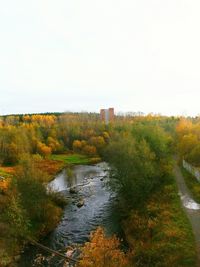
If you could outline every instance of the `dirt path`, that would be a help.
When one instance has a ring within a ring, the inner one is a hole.
[[[191,194],[188,189],[185,183],[184,178],[178,165],[175,162],[174,167],[174,172],[179,191],[181,198],[183,206],[189,219],[191,223],[194,235],[196,240],[198,257],[198,262],[197,266],[200,266],[200,205],[193,200]]]

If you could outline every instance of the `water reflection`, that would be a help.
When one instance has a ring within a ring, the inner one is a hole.
[[[64,169],[61,173],[57,175],[56,179],[49,183],[48,188],[50,188],[56,191],[63,191],[68,189],[68,188],[77,186],[77,187],[86,185],[89,181],[90,183],[92,179],[103,176],[102,177],[106,175],[106,172],[103,171],[102,168],[108,166],[104,164],[106,163],[102,163],[94,166],[84,166],[86,165],[80,166],[76,166],[72,169],[70,168]]]
[[[47,188],[50,189],[54,189],[52,190],[57,191],[59,192],[65,189],[62,188],[68,188],[68,182],[66,170],[65,168],[62,172],[57,175],[56,179],[55,179],[51,182],[49,184]]]
[[[75,173],[74,175],[74,172],[72,168],[68,167],[66,170],[66,174],[64,178],[65,179],[66,179],[68,187],[72,187],[73,185],[77,183],[77,178]]]

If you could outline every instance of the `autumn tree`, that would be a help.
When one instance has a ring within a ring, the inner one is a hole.
[[[195,120],[181,119],[176,128],[177,136],[177,149],[182,160],[183,159],[184,159],[189,162],[193,165],[195,166],[199,166],[200,164],[200,128],[199,119]]]
[[[199,165],[200,167],[200,141],[190,152],[190,154],[189,152],[187,156],[186,154],[186,160],[187,160],[193,164],[193,165],[198,167]]]
[[[97,148],[97,150],[101,150],[105,147],[106,143],[104,139],[104,137],[100,136],[96,136],[98,137],[91,137],[89,141],[91,142],[89,143]]]
[[[184,135],[180,140],[179,145],[178,143],[178,148],[180,153],[183,157],[187,156],[192,150],[193,149],[199,144],[199,140],[198,140],[197,136],[191,133],[190,134]]]
[[[38,141],[37,146],[38,153],[45,157],[45,158],[49,156],[52,152],[52,151],[51,147],[50,147],[45,144],[41,142],[39,142]]]
[[[122,136],[121,138],[111,142],[105,151],[105,158],[110,164],[112,168],[112,178],[111,182],[113,186],[123,197],[131,206],[141,205],[149,195],[156,183],[159,183],[158,179],[158,175],[155,163],[155,155],[150,149],[148,143],[144,140],[138,143],[136,141],[133,137],[130,136],[125,139]]]
[[[83,147],[82,144],[83,143],[79,140],[74,140],[73,145],[73,151],[76,152],[80,153]]]
[[[85,147],[84,145],[83,151],[84,153],[90,156],[93,156],[97,154],[97,150],[95,146],[91,145],[86,145]]]
[[[105,141],[108,142],[110,138],[110,136],[108,132],[106,131],[104,131],[102,135],[103,135]]]
[[[62,146],[59,142],[59,141],[52,137],[50,135],[47,140],[48,147],[52,149],[50,150],[55,153],[56,152],[58,152],[62,150]]]
[[[192,122],[191,121],[184,118],[181,118],[179,122],[176,127],[176,131],[179,137],[191,133],[191,129],[193,128]]]
[[[17,170],[16,175],[16,179],[17,189],[19,193],[21,200],[21,207],[25,210],[30,223],[30,227],[32,232],[36,231],[42,234],[46,233],[54,228],[58,222],[60,218],[62,211],[55,203],[54,198],[51,194],[52,193],[47,191],[44,182],[46,179],[47,174],[40,170],[35,164],[31,156],[25,155],[21,159],[20,164]]]
[[[156,126],[156,130],[148,126],[142,126],[137,129],[134,125],[132,129],[132,134],[130,131],[122,130],[114,136],[105,150],[104,155],[105,160],[110,163],[111,168],[111,184],[128,204],[133,207],[143,206],[151,193],[162,185],[169,178],[171,167],[169,160],[168,136],[160,129]]]
[[[90,242],[87,242],[82,249],[81,259],[77,266],[78,267],[126,267],[128,266],[128,262],[126,254],[119,249],[120,245],[120,241],[119,240],[116,236],[110,237],[106,237],[104,230],[102,228],[98,227],[96,231],[92,232],[90,236]]]
[[[13,164],[17,163],[19,159],[21,154],[25,153],[30,151],[29,141],[27,137],[26,132],[21,128],[17,128],[13,126],[7,126],[9,127],[1,128],[0,131],[0,158],[3,164]]]

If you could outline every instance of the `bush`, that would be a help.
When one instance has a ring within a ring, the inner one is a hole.
[[[18,169],[17,178],[16,176],[17,188],[21,197],[21,203],[23,208],[26,212],[31,226],[31,233],[42,233],[51,231],[56,225],[61,215],[62,211],[61,209],[57,207],[55,203],[56,201],[61,203],[61,198],[53,194],[47,192],[45,184],[43,182],[43,176],[46,176],[42,171],[35,167],[34,162],[29,159],[24,158],[21,162],[22,166]]]
[[[67,203],[67,201],[63,195],[59,192],[56,192],[52,190],[51,189],[48,193],[50,197],[50,198],[52,201],[53,202],[58,206],[60,207],[64,207]]]
[[[128,266],[128,263],[127,256],[119,249],[120,243],[119,239],[116,238],[116,236],[110,237],[106,237],[104,231],[101,227],[98,227],[96,231],[92,232],[90,236],[90,242],[87,242],[82,249],[81,259],[77,266],[78,267],[94,267],[92,266],[99,267],[124,267]]]

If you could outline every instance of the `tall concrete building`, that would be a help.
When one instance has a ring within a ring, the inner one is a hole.
[[[101,109],[100,112],[100,116],[101,120],[105,122],[107,125],[110,121],[111,123],[114,119],[114,108],[110,108],[108,109]]]

